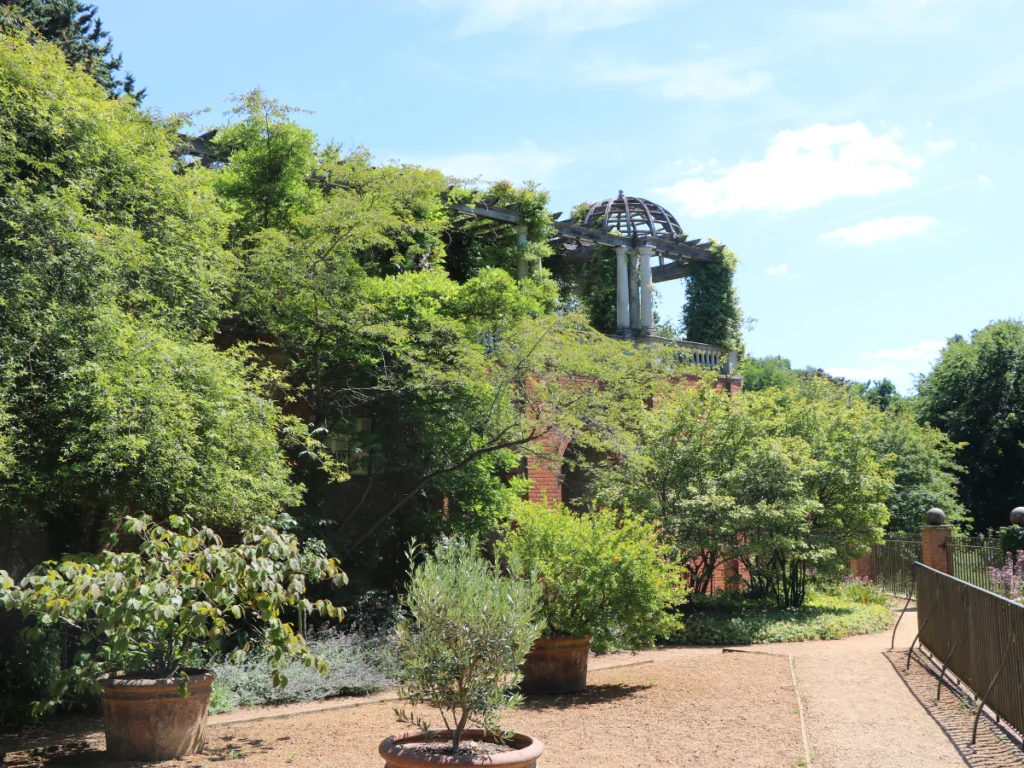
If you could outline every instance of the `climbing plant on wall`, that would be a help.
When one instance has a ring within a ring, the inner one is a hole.
[[[712,240],[710,251],[716,259],[713,263],[702,265],[687,278],[686,289],[686,301],[681,318],[685,337],[689,340],[725,347],[743,355],[742,324],[743,318],[733,281],[738,259],[730,249]]]

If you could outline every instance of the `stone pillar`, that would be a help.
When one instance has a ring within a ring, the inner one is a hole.
[[[641,246],[638,250],[640,262],[640,275],[641,335],[651,335],[653,331],[653,285],[651,261],[654,251],[653,246]]]
[[[628,266],[628,248],[619,245],[616,249],[616,321],[618,332],[623,335],[630,329],[630,312]]]
[[[528,265],[525,256],[527,241],[527,227],[519,224],[516,228],[518,253],[517,264],[517,279],[524,280],[528,278]]]
[[[638,276],[638,257],[635,251],[631,251],[629,255],[629,267],[628,271],[629,293],[629,308],[630,328],[634,334],[639,334],[641,327],[641,312]]]
[[[922,563],[938,571],[952,575],[951,566],[952,525],[927,525],[921,527],[922,557]]]

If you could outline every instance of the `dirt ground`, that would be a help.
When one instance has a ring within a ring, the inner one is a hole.
[[[673,655],[673,661],[591,671],[587,692],[576,695],[531,698],[523,709],[506,715],[504,725],[543,740],[547,748],[541,762],[544,768],[646,766],[747,766],[751,768],[773,768],[796,765],[803,752],[799,721],[787,658],[746,654],[723,654],[719,649]],[[192,758],[147,765],[154,766],[200,766],[236,760],[247,768],[268,766],[380,768],[377,746],[382,739],[399,730],[393,715],[394,702],[378,702],[362,706],[210,728],[206,753]],[[34,756],[24,752],[8,755],[5,766],[83,766],[121,768],[132,764],[104,760],[101,742],[90,742],[88,746]]]
[[[592,659],[588,690],[581,695],[533,698],[522,710],[506,715],[505,725],[541,739],[547,747],[540,768],[609,768],[613,766],[676,766],[784,768],[803,764],[804,751],[789,661],[793,657],[813,765],[822,768],[1003,768],[1024,765],[1022,751],[983,717],[978,746],[969,745],[973,713],[947,692],[935,703],[935,678],[919,659],[904,673],[905,653],[917,630],[917,614],[911,610],[899,627],[895,645],[904,655],[889,653],[890,633],[827,641],[749,647],[758,653],[723,653],[721,649],[679,648]],[[375,748],[384,737],[400,730],[393,717],[394,695],[387,692],[364,702],[341,700],[262,710],[247,710],[211,718],[205,755],[148,766],[211,766],[236,759],[245,768],[294,765],[321,768],[382,766]],[[19,752],[8,753],[3,768],[109,767],[132,765],[105,761],[99,723],[85,720],[19,734]],[[0,755],[14,743],[0,739]]]

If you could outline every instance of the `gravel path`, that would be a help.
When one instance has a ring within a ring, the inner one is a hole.
[[[820,641],[762,646],[765,650],[794,654],[798,685],[803,698],[813,765],[823,768],[906,768],[911,765],[932,768],[962,768],[965,764],[942,730],[906,687],[884,654],[891,642],[891,632],[855,637],[837,641]],[[908,648],[917,631],[916,612],[909,611],[897,631],[896,648]]]
[[[927,672],[921,668],[919,683],[900,676],[887,656],[890,632],[841,640],[754,646],[732,655],[713,648],[678,648],[594,659],[587,692],[576,696],[539,697],[505,719],[508,726],[540,737],[547,745],[543,768],[634,766],[736,766],[774,768],[802,765],[804,750],[788,657],[793,655],[813,765],[822,768],[901,768],[923,766],[930,768],[983,768],[1017,764],[1003,759],[960,753],[935,707],[915,697],[915,688],[928,689]],[[228,758],[252,768],[286,764],[319,768],[379,766],[375,745],[386,735],[398,731],[387,694],[357,707],[351,701],[327,703],[335,708],[311,713],[309,705],[237,713],[212,719],[206,755],[158,765],[198,766]],[[10,754],[6,766],[108,765],[100,752],[102,737],[96,734],[81,749],[41,755]],[[895,647],[907,648],[916,632],[916,613],[910,610],[900,627]],[[258,721],[236,722],[242,716],[272,717]]]

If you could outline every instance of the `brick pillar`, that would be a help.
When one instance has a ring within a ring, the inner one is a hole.
[[[922,563],[941,572],[950,574],[950,564],[952,537],[952,526],[946,525],[922,526],[921,530],[922,552]]]
[[[869,553],[857,559],[850,558],[851,575],[857,578],[866,579],[875,582],[874,561],[872,553]]]

